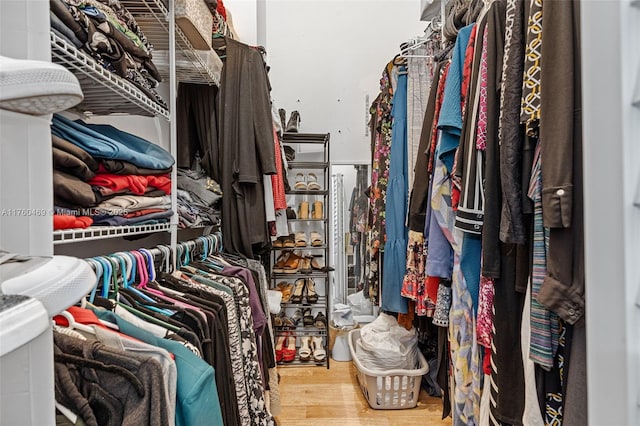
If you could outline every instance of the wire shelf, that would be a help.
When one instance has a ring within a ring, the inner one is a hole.
[[[314,335],[317,336],[325,336],[329,334],[326,328],[308,327],[301,325],[297,326],[274,326],[275,334],[278,335],[285,333],[294,334],[300,336]]]
[[[301,162],[291,161],[289,162],[288,163],[288,168],[291,169],[296,169],[300,168],[305,169],[326,169],[330,166],[328,162]]]
[[[284,143],[298,143],[321,144],[326,144],[329,142],[330,134],[326,133],[327,134],[301,133],[286,132],[283,134],[282,141]]]
[[[280,280],[290,278],[328,278],[328,272],[317,272],[307,273],[297,272],[295,273],[289,273],[291,274],[283,273],[272,273],[271,280],[279,279]]]
[[[169,12],[162,0],[121,0],[121,4],[134,15],[137,22],[147,38],[154,48],[153,61],[160,71],[161,76],[165,79],[169,79],[169,63],[168,59],[169,47]],[[211,49],[205,51],[194,49],[181,29],[176,26],[176,73],[178,81],[213,85],[219,85],[221,72],[223,64],[217,54]]]
[[[165,231],[170,231],[172,225],[168,222],[163,224],[122,226],[99,226],[82,229],[57,230],[53,232],[54,244],[58,244],[73,243],[85,241],[90,241],[120,237],[131,235],[137,235]]]
[[[304,250],[323,250],[327,248],[327,245],[322,244],[324,245],[318,246],[306,246],[284,247],[272,247],[271,250],[274,251],[283,251]]]
[[[98,115],[119,114],[127,114],[147,116],[162,116],[169,119],[169,110],[151,99],[133,84],[113,73],[105,69],[89,55],[77,49],[72,44],[50,32],[53,61],[64,66],[74,72],[81,85],[85,100],[74,109]]]
[[[328,195],[328,191],[324,190],[293,190],[289,191],[286,191],[286,195],[312,195],[323,196]]]
[[[326,296],[319,296],[317,302],[313,303],[309,303],[304,300],[300,303],[293,303],[289,302],[285,303],[281,303],[281,307],[284,309],[291,308],[303,308],[307,307],[314,308],[321,308],[325,307],[326,300]]]

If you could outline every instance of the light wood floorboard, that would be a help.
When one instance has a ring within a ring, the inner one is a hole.
[[[347,426],[384,426],[451,425],[451,418],[441,421],[442,404],[441,399],[430,397],[422,390],[417,408],[401,410],[377,410],[371,409],[358,384],[356,377],[356,370],[351,362],[336,362],[332,360],[330,370],[323,367],[286,367],[278,368],[281,376],[280,389],[281,413],[277,416],[278,426],[330,426],[334,425]]]

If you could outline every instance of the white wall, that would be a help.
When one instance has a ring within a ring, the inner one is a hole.
[[[261,43],[258,39],[258,11],[257,0],[229,0],[224,2],[225,7],[231,12],[233,24],[236,31],[242,42],[252,45],[257,45]]]
[[[637,47],[640,42],[640,7],[633,8],[629,0],[616,2],[586,1],[581,6],[582,46],[590,46],[582,51],[584,156],[585,176],[585,250],[588,390],[589,404],[589,423],[595,425],[640,425],[640,270],[640,210],[631,204],[640,170],[640,144],[640,109],[632,107],[632,95],[640,63],[640,52]],[[597,35],[589,29],[596,26],[601,29]]]
[[[410,38],[422,34],[427,24],[419,21],[420,8],[418,0],[396,0],[392,1],[364,0],[270,0],[265,2],[266,17],[258,16],[258,23],[264,20],[265,36],[264,44],[267,50],[273,98],[277,107],[286,109],[288,115],[293,110],[299,110],[302,119],[301,128],[302,132],[331,132],[331,160],[337,163],[368,162],[370,158],[370,137],[366,136],[369,106],[379,92],[379,81],[383,68],[399,51],[400,44]],[[235,9],[250,0],[228,0],[224,4],[233,11],[234,21],[240,19]],[[243,23],[237,22],[238,32]],[[367,94],[370,102],[365,102]]]

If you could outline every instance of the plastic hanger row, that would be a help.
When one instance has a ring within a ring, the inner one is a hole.
[[[171,273],[174,269],[173,259],[177,259],[175,263],[178,268],[186,266],[196,260],[205,260],[211,255],[222,251],[222,237],[220,233],[216,233],[176,244],[175,252],[168,245],[160,245],[152,249],[142,248],[138,250],[118,252],[108,255],[94,257],[86,260],[96,273],[97,281],[89,296],[89,301],[93,303],[99,288],[101,297],[109,299],[109,292],[117,293],[120,286],[133,289],[132,285],[136,283],[138,288],[145,288],[148,282],[156,280],[156,272],[161,271]],[[143,298],[149,297],[140,293]]]

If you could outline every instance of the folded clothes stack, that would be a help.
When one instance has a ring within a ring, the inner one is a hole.
[[[146,140],[107,125],[94,125],[68,119],[54,114],[52,126],[54,202],[57,210],[54,219],[54,229],[86,228],[91,225],[110,226],[154,224],[168,222],[173,214],[171,207],[171,184],[170,175],[174,162],[173,157],[164,149]]]
[[[179,224],[180,228],[187,228],[205,226],[218,226],[220,223],[220,210],[222,195],[220,185],[211,178],[207,176],[203,170],[179,169],[177,181],[178,192],[177,193]]]
[[[152,60],[153,47],[148,41],[130,12],[117,0],[50,0],[50,12],[51,30],[57,35],[90,55],[106,69],[133,83],[152,100],[166,106],[155,89],[161,79],[160,75]]]

